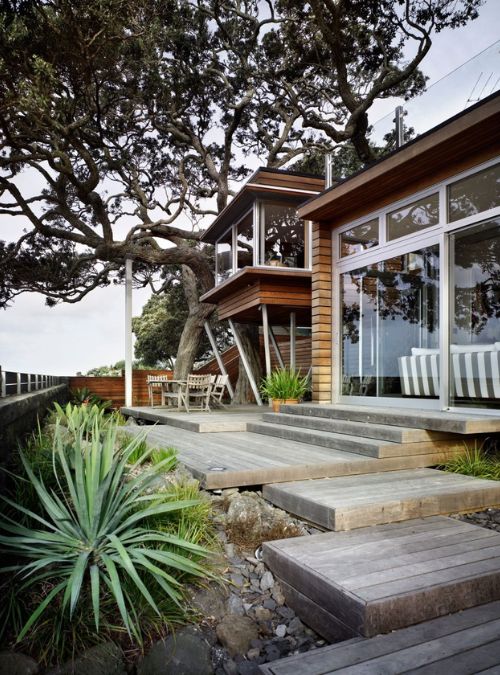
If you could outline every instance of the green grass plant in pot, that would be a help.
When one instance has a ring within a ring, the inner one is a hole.
[[[264,378],[261,384],[261,393],[272,401],[273,412],[279,412],[279,408],[282,403],[290,404],[299,402],[303,397],[308,388],[308,376],[300,376],[300,372],[290,368],[279,368]]]

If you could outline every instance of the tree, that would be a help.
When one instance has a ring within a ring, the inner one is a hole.
[[[399,93],[413,95],[425,85],[418,66],[430,48],[432,32],[460,25],[474,17],[481,0],[334,0],[306,4],[289,0],[193,0],[4,0],[0,31],[0,215],[23,217],[27,227],[15,242],[0,244],[0,305],[5,307],[19,292],[43,292],[49,303],[78,301],[94,288],[121,281],[124,259],[134,259],[137,283],[147,283],[165,265],[180,266],[189,311],[176,358],[176,374],[185,375],[192,366],[205,323],[214,307],[199,302],[199,295],[215,283],[209,257],[200,242],[200,218],[220,212],[232,194],[231,185],[248,175],[247,155],[256,154],[270,167],[282,167],[308,150],[351,139],[362,162],[374,159],[366,142],[367,112],[374,99]],[[403,50],[416,43],[415,55],[407,61]]]

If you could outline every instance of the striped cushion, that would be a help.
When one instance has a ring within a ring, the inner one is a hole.
[[[452,390],[452,395],[457,398],[471,398],[500,399],[500,351],[470,351],[463,353],[454,353],[450,355],[450,364],[453,385]],[[439,355],[420,355],[414,356],[399,357],[398,362],[402,392],[404,396],[439,396]]]

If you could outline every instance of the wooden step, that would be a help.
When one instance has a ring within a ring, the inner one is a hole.
[[[414,518],[462,512],[471,512],[500,504],[500,482],[475,478],[428,468],[303,481],[263,486],[264,497],[277,506],[328,529],[338,531],[406,520]]]
[[[500,432],[500,413],[496,415],[467,414],[417,409],[403,409],[397,407],[397,400],[393,407],[381,408],[366,406],[308,404],[292,405],[282,405],[280,411],[287,414],[311,416],[330,419],[342,419],[346,420],[406,427],[461,434],[479,434],[496,433]]]
[[[270,423],[316,430],[350,435],[399,443],[409,443],[425,441],[446,440],[450,439],[450,433],[429,431],[424,429],[405,427],[383,424],[378,424],[347,420],[326,418],[296,414],[274,413],[264,413],[261,420]],[[459,443],[463,441],[458,437]]]
[[[296,675],[302,673],[309,675],[326,675],[333,673],[375,675],[373,674],[395,675],[417,672],[421,675],[470,675],[487,672],[491,674],[500,672],[500,602],[496,601],[454,614],[438,618],[388,634],[366,639],[353,639],[262,665],[260,669],[263,675]]]
[[[302,443],[330,448],[377,458],[397,457],[422,454],[427,454],[434,452],[463,447],[462,441],[454,439],[448,440],[425,441],[409,443],[398,443],[370,438],[365,438],[361,435],[353,435],[310,429],[302,429],[298,427],[261,421],[259,422],[248,422],[247,430],[251,432]]]
[[[264,561],[277,577],[284,582],[285,597],[289,586],[296,592],[287,596],[287,603],[301,616],[301,605],[297,601],[297,593],[309,604],[308,616],[311,627],[324,636],[331,631],[330,622],[338,623],[354,634],[370,637],[489,602],[500,599],[500,533],[446,517],[432,517],[400,523],[378,526],[346,532],[335,532],[264,543]],[[322,613],[313,613],[310,605],[322,607]]]

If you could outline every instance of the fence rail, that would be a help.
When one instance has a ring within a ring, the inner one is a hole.
[[[68,379],[67,377],[39,374],[9,371],[3,370],[0,366],[0,398],[16,395],[49,388],[61,384],[67,383]]]

